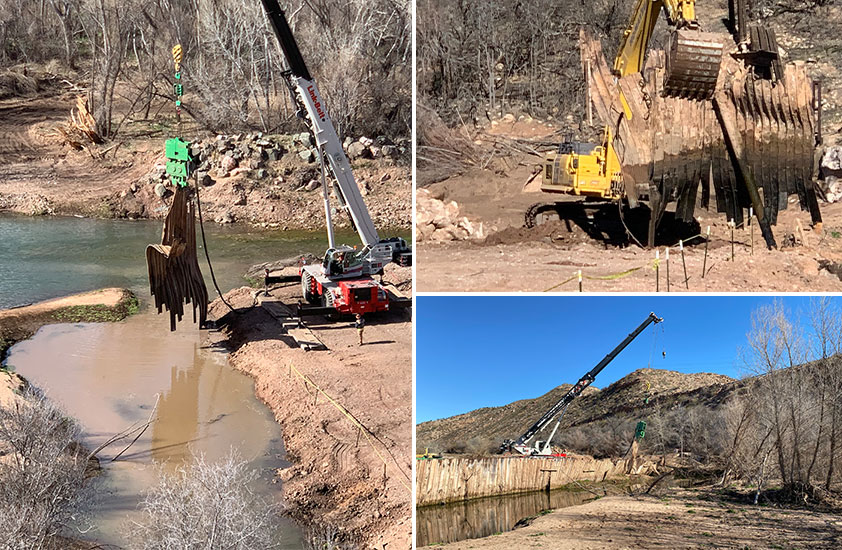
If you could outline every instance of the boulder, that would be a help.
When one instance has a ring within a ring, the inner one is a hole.
[[[235,169],[238,165],[238,161],[230,154],[226,154],[222,159],[220,163],[220,170],[226,172],[230,172]]]
[[[155,195],[159,197],[159,198],[163,198],[167,193],[167,189],[165,185],[161,183],[159,183],[155,185],[154,190]]]
[[[197,174],[197,179],[200,184],[201,185],[206,187],[214,185],[215,182],[207,171],[198,171]]]
[[[313,179],[308,182],[304,187],[305,192],[306,191],[313,191],[321,187],[321,183],[317,180]]]
[[[368,158],[370,155],[370,151],[367,146],[359,142],[354,142],[349,146],[347,151],[349,158],[353,159],[362,158]]]
[[[315,155],[313,151],[309,149],[301,150],[298,154],[301,159],[309,163],[314,162],[315,158]]]
[[[828,146],[825,150],[822,156],[820,166],[820,178],[825,179],[831,176],[838,178],[842,177],[842,146]]]
[[[234,223],[235,219],[233,213],[227,210],[215,216],[214,221],[219,224],[227,224]]]
[[[842,179],[835,176],[829,176],[825,179],[823,188],[827,202],[832,203],[842,201]]]
[[[454,201],[445,202],[436,198],[426,189],[419,189],[416,193],[416,236],[419,241],[427,240],[446,241],[484,238],[484,234],[482,224],[476,224],[472,222],[465,216],[461,215],[459,205]]]

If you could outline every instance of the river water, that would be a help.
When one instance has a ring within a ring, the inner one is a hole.
[[[278,500],[279,488],[271,484],[274,470],[285,465],[280,429],[267,408],[255,398],[251,379],[229,367],[224,351],[207,346],[197,328],[188,321],[180,324],[176,332],[170,332],[168,317],[156,314],[149,304],[144,251],[147,244],[160,242],[161,221],[119,221],[70,218],[35,218],[0,214],[0,309],[107,286],[129,287],[142,299],[141,313],[116,324],[60,324],[43,327],[33,338],[12,347],[6,364],[41,389],[84,427],[83,444],[91,449],[134,423],[146,421],[157,401],[157,420],[118,461],[109,462],[128,442],[107,448],[99,454],[105,473],[92,482],[90,513],[80,519],[77,528],[88,531],[83,538],[109,545],[124,546],[127,523],[139,517],[137,507],[146,489],[155,483],[161,470],[171,470],[201,452],[208,460],[219,460],[235,449],[261,476],[252,488],[268,500]],[[309,252],[319,255],[327,248],[324,233],[267,231],[211,225],[205,227],[214,268],[222,292],[246,283],[241,276],[250,265]],[[302,535],[295,525],[281,517],[278,548],[301,549]],[[211,296],[215,297],[201,249],[200,262]],[[338,233],[339,242],[358,243],[354,233]]]
[[[99,220],[68,217],[31,217],[0,213],[0,309],[109,286],[130,288],[142,299],[148,297],[145,249],[148,244],[160,243],[162,222],[149,220]],[[321,256],[327,247],[325,232],[283,231],[269,231],[239,226],[222,226],[207,223],[205,230],[214,271],[223,292],[245,284],[243,273],[253,264],[309,253]],[[216,298],[199,238],[199,262],[212,298]],[[337,242],[353,245],[360,242],[356,233],[337,230]]]
[[[592,494],[586,492],[557,490],[550,492],[542,491],[523,494],[483,498],[448,504],[419,507],[416,512],[416,540],[418,548],[429,545],[453,542],[469,539],[486,537],[514,529],[516,524],[523,519],[538,515],[543,511],[557,509],[581,504],[593,498]]]

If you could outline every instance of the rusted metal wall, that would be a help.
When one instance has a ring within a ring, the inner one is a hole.
[[[608,459],[599,460],[588,457],[544,458],[516,457],[491,457],[479,459],[445,458],[446,459],[416,461],[416,502],[418,506],[459,501],[482,497],[542,490],[559,488],[574,481],[590,480],[598,481],[623,474],[625,466],[622,462],[616,463]]]

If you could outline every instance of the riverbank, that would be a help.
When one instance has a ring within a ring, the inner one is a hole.
[[[44,325],[57,323],[102,322],[112,322],[121,320],[138,311],[138,299],[130,290],[117,288],[106,288],[77,294],[15,308],[0,310],[0,363],[4,360],[8,349],[17,342],[28,339]]]
[[[367,318],[364,346],[358,346],[352,320],[345,319],[332,323],[315,318],[307,325],[329,350],[308,352],[294,346],[288,336],[281,333],[279,322],[260,307],[252,307],[255,289],[243,288],[226,293],[226,298],[239,313],[232,313],[218,300],[212,304],[209,317],[218,320],[219,331],[210,335],[212,345],[230,349],[230,365],[254,378],[256,395],[270,407],[282,429],[284,444],[291,467],[279,470],[287,514],[304,525],[315,527],[320,533],[332,533],[334,542],[365,548],[409,549],[412,541],[411,506],[411,443],[412,437],[411,320],[408,312],[397,311]],[[300,289],[297,283],[271,290],[274,297],[295,302]],[[410,280],[410,268],[390,268],[387,278]]]
[[[79,151],[68,145],[56,129],[65,122],[76,101],[75,93],[60,93],[49,96],[0,100],[0,152],[0,210],[32,215],[73,215],[97,218],[159,219],[165,216],[174,193],[165,176],[164,140],[177,134],[172,128],[139,129],[117,142]],[[196,143],[203,215],[206,222],[249,224],[291,230],[323,229],[324,215],[318,165],[308,143],[298,134],[265,136],[257,133],[228,136],[198,135],[194,130],[184,131],[184,137]],[[410,229],[412,184],[407,139],[393,143],[383,135],[373,140],[363,137],[346,143],[358,185],[377,227]],[[334,221],[338,227],[350,227],[348,216],[338,215]]]
[[[527,526],[493,536],[435,546],[451,550],[473,549],[490,550],[540,547],[561,550],[624,550],[630,548],[660,549],[664,550],[714,548],[795,548],[836,549],[842,544],[842,522],[837,514],[806,509],[780,508],[751,505],[737,497],[733,497],[713,489],[707,488],[695,490],[676,489],[659,496],[610,496],[585,504],[562,509],[537,517]]]

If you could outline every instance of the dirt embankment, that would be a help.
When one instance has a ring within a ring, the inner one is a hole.
[[[798,548],[837,549],[842,543],[842,524],[837,513],[752,506],[737,498],[732,498],[712,490],[677,490],[666,496],[615,496],[602,498],[589,503],[559,510],[536,518],[527,526],[494,536],[437,546],[449,549],[477,549],[490,550],[516,548],[552,548],[558,550],[625,550],[631,548],[664,549],[730,548],[735,549],[758,548]]]
[[[30,338],[41,326],[52,323],[73,322],[94,322],[117,321],[137,311],[138,305],[137,298],[129,290],[117,288],[107,288],[99,290],[72,295],[12,309],[0,310],[0,363],[5,357],[6,351],[16,342]]]
[[[366,548],[411,548],[411,466],[412,412],[411,323],[406,311],[367,318],[364,346],[357,346],[357,334],[348,318],[331,323],[314,319],[308,326],[330,351],[305,351],[294,346],[289,336],[282,333],[279,322],[260,307],[252,307],[254,289],[242,288],[225,295],[239,313],[232,313],[217,300],[211,306],[210,317],[218,320],[221,332],[212,335],[215,345],[223,345],[231,349],[230,364],[254,378],[256,393],[270,407],[281,427],[290,467],[279,471],[287,513],[303,525],[334,532],[338,541]],[[300,290],[296,284],[271,290],[272,295],[294,303]],[[346,416],[325,394],[347,411]],[[355,421],[366,428],[359,431]]]
[[[162,218],[169,207],[172,189],[165,177],[164,141],[179,134],[175,129],[158,125],[153,121],[129,121],[115,141],[77,151],[65,142],[57,128],[66,122],[79,94],[54,87],[30,96],[0,99],[0,209],[32,215],[77,215],[106,218]],[[323,227],[323,204],[319,182],[319,167],[308,141],[299,134],[266,136],[258,133],[211,137],[191,128],[180,135],[199,144],[195,149],[202,186],[202,206],[205,219],[224,223],[241,222],[288,229],[313,229]],[[376,224],[381,227],[410,228],[412,190],[408,142],[380,136],[373,139],[363,136],[345,141],[357,182]],[[350,226],[347,216],[340,214],[335,219],[338,226]]]

